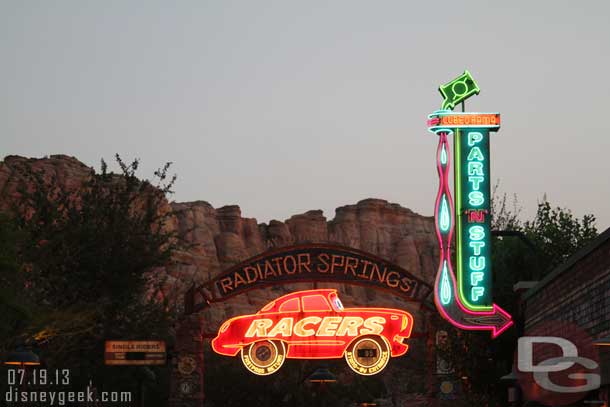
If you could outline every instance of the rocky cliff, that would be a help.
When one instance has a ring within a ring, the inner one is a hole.
[[[169,227],[175,229],[184,238],[187,249],[177,252],[173,263],[156,272],[168,277],[167,292],[178,298],[190,285],[208,281],[230,266],[273,247],[278,247],[306,242],[333,243],[352,247],[372,253],[397,264],[432,285],[436,269],[437,247],[434,232],[433,218],[419,215],[404,207],[381,199],[365,199],[355,204],[338,207],[334,217],[329,221],[320,210],[313,210],[293,216],[283,222],[275,220],[265,223],[258,223],[256,219],[243,217],[239,206],[233,205],[216,208],[203,201],[170,204],[175,214]],[[54,176],[65,189],[76,189],[92,170],[75,158],[62,155],[54,155],[47,158],[33,159],[8,155],[0,165],[0,210],[7,209],[15,195],[20,174],[17,169],[26,164],[50,177]],[[274,290],[256,291],[231,299],[220,309],[210,310],[208,317],[212,331],[225,318],[236,314],[253,312],[269,300],[289,289],[306,288],[301,284]],[[365,305],[373,300],[379,305],[395,305],[398,300],[362,287],[341,287],[345,305]]]

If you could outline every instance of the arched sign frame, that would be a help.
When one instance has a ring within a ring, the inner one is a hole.
[[[213,303],[221,302],[254,289],[260,289],[281,284],[328,282],[365,286],[388,292],[407,301],[418,302],[427,307],[426,301],[433,292],[433,287],[398,265],[361,250],[339,245],[311,243],[274,248],[245,260],[221,273],[209,282],[190,288],[185,295],[185,313],[190,314],[200,311]]]

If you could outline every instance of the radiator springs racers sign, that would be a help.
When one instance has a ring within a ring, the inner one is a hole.
[[[255,314],[235,317],[225,322],[212,342],[213,351],[223,355],[233,356],[239,355],[245,367],[253,373],[260,375],[268,375],[277,371],[283,364],[286,358],[303,359],[330,359],[344,357],[350,368],[357,373],[363,375],[377,374],[385,368],[391,357],[404,355],[408,349],[406,341],[410,336],[413,325],[413,318],[408,312],[396,309],[380,308],[344,308],[335,289],[320,289],[296,292],[283,296],[268,304]]]

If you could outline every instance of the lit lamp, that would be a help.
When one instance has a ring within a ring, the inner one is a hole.
[[[327,383],[333,383],[337,382],[337,378],[328,368],[324,367],[320,367],[310,375],[307,379],[308,382],[318,384],[319,386],[320,394],[324,391]],[[326,405],[326,401],[324,397],[321,397],[321,405],[324,406]]]
[[[311,383],[322,383],[320,384],[328,383],[332,383],[337,382],[336,376],[330,372],[328,368],[322,367],[316,370],[307,380]]]
[[[40,365],[40,361],[38,356],[33,352],[24,348],[23,346],[18,346],[16,350],[8,354],[4,363],[6,365],[16,365],[21,367],[28,366],[36,366]]]

